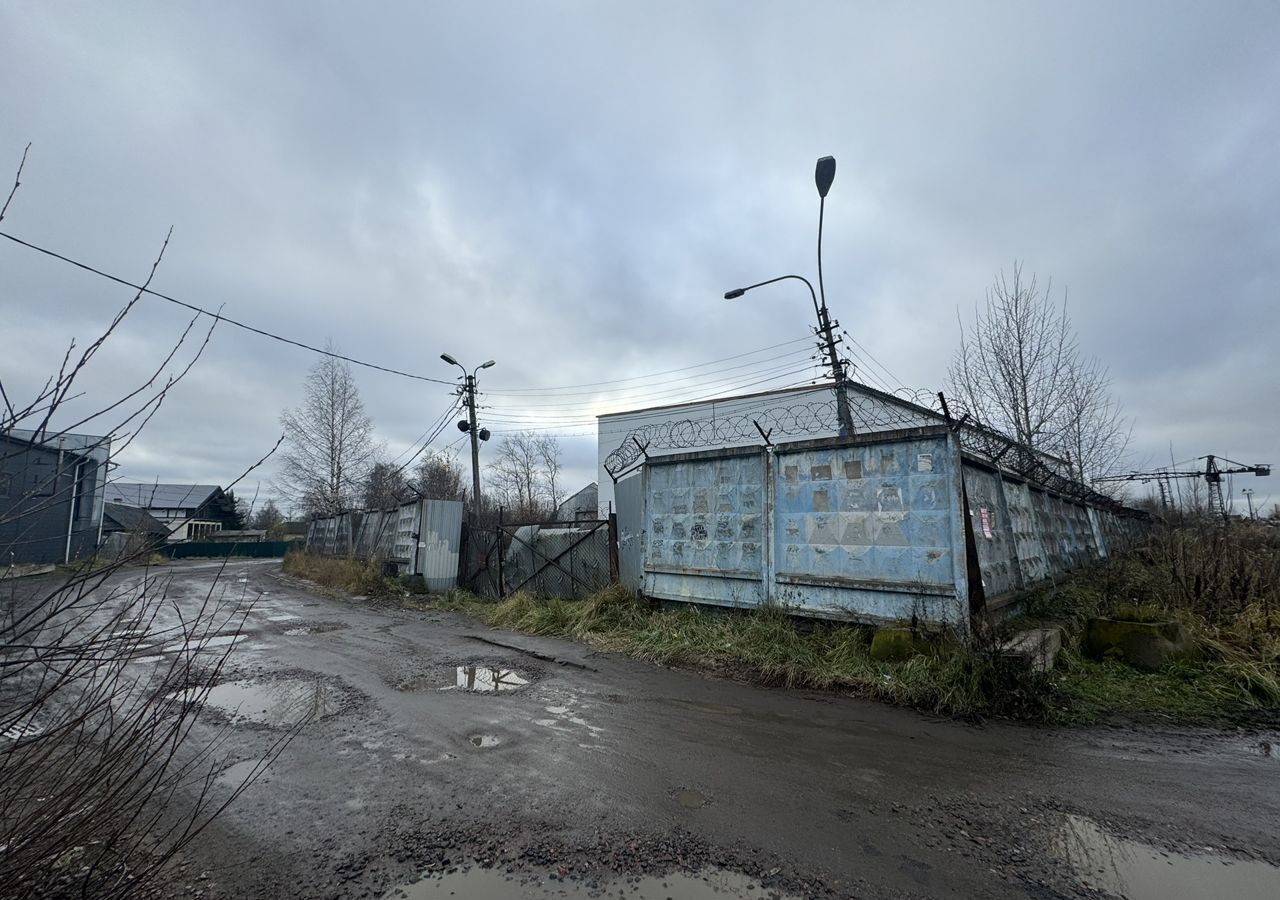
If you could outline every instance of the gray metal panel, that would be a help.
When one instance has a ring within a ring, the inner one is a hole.
[[[990,469],[965,461],[962,468],[968,502],[967,514],[974,534],[984,590],[988,598],[1012,593],[1024,587],[1022,568],[1018,558],[1016,530],[1013,525],[1008,502],[1008,492],[1001,476]]]
[[[423,577],[427,590],[434,592],[445,591],[456,586],[459,567],[463,505],[461,501],[429,499],[421,502],[420,537],[417,558],[418,573]]]
[[[623,585],[637,591],[642,589],[645,540],[644,499],[644,468],[616,482],[614,486],[618,532],[620,581]]]

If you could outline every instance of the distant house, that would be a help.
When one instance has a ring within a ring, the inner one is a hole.
[[[117,558],[132,556],[148,549],[166,545],[169,534],[168,527],[143,509],[106,502],[103,516],[101,552],[108,557]]]
[[[208,535],[207,540],[218,543],[257,543],[265,541],[267,532],[261,529],[222,529]]]
[[[93,556],[102,535],[104,489],[110,455],[110,438],[90,435],[37,433],[29,430],[11,429],[0,432],[0,565],[64,563]]]
[[[597,483],[593,482],[569,497],[557,507],[553,520],[557,522],[571,522],[585,520],[592,520],[600,518],[598,507],[598,488]]]
[[[107,502],[145,510],[168,529],[170,542],[203,539],[212,533],[238,524],[233,500],[218,485],[177,484],[115,483],[107,486]]]

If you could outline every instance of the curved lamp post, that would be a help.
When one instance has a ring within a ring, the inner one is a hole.
[[[803,282],[810,292],[818,322],[818,331],[823,337],[822,349],[827,355],[835,385],[836,402],[840,437],[847,437],[853,435],[853,426],[847,400],[846,381],[843,368],[836,353],[837,340],[833,336],[833,326],[825,300],[822,272],[822,238],[825,198],[834,180],[836,164],[834,157],[829,156],[818,159],[815,169],[815,182],[820,198],[820,211],[817,242],[819,287],[817,293],[810,281],[802,276],[793,274],[781,276],[744,287],[731,290],[724,294],[725,300],[732,300],[742,297],[747,291],[784,280],[797,280]]]

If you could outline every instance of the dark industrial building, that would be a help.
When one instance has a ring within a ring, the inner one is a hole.
[[[10,429],[0,433],[0,565],[65,563],[94,556],[101,538],[105,488],[110,450],[110,437]]]

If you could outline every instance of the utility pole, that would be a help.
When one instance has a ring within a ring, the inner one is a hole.
[[[478,518],[482,509],[482,497],[480,489],[479,458],[479,441],[487,441],[491,435],[487,428],[478,428],[476,414],[476,375],[479,370],[495,366],[495,360],[489,360],[469,372],[453,357],[446,353],[439,357],[445,362],[459,367],[463,371],[464,381],[458,392],[465,396],[464,402],[468,411],[468,419],[458,423],[459,430],[469,434],[471,447],[472,469],[472,494],[473,516]]]
[[[464,390],[466,394],[465,402],[468,408],[469,430],[472,465],[472,495],[478,516],[481,506],[479,463],[479,440],[476,417],[475,386],[476,381],[475,374],[466,375]]]

